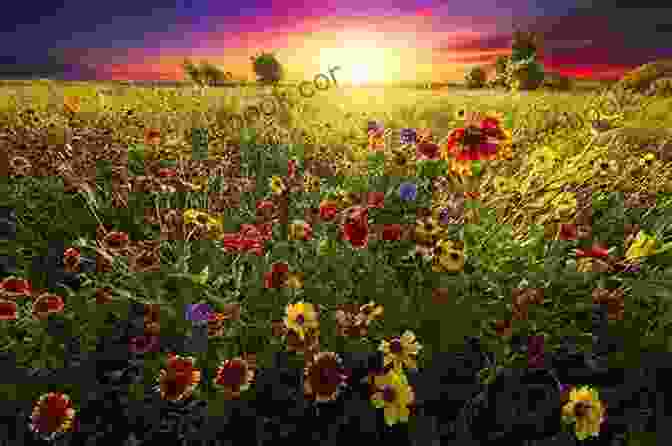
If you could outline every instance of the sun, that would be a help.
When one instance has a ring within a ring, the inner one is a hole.
[[[367,67],[364,65],[359,65],[351,68],[350,73],[350,82],[355,85],[361,85],[371,81]]]
[[[360,85],[370,83],[378,83],[394,81],[399,75],[398,71],[401,64],[392,51],[378,48],[368,42],[362,41],[344,42],[343,47],[321,48],[319,55],[319,62],[322,70],[326,70],[330,67],[337,66],[341,68],[333,73],[338,82],[345,84]]]

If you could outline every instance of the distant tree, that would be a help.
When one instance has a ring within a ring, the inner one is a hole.
[[[226,74],[219,68],[205,60],[201,61],[200,66],[195,65],[191,60],[185,59],[182,65],[183,70],[189,79],[190,80],[199,86],[213,86],[222,82],[226,78]]]
[[[253,69],[257,77],[257,81],[263,84],[276,84],[282,80],[284,76],[284,69],[273,53],[266,53],[262,52],[261,54],[251,58]]]

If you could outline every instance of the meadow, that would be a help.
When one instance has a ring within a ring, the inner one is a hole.
[[[576,337],[581,348],[590,349],[593,330],[591,310],[595,304],[607,310],[610,335],[627,341],[621,353],[609,357],[611,367],[634,367],[643,351],[668,351],[672,284],[672,99],[651,98],[590,86],[567,92],[545,90],[514,93],[497,90],[471,90],[455,86],[431,90],[403,87],[375,88],[334,87],[304,99],[288,86],[281,97],[267,87],[215,88],[160,88],[35,81],[27,85],[5,84],[0,92],[0,143],[9,180],[3,183],[0,206],[17,211],[17,237],[2,241],[2,255],[16,259],[11,275],[31,282],[31,299],[3,294],[2,350],[15,352],[19,365],[58,367],[66,353],[62,346],[45,347],[44,319],[59,318],[82,337],[82,347],[91,349],[104,333],[107,314],[123,315],[131,300],[146,306],[145,337],[137,342],[147,350],[147,380],[158,375],[166,357],[148,346],[154,338],[198,337],[199,325],[188,305],[206,303],[208,334],[193,353],[202,369],[213,369],[230,357],[251,357],[262,368],[277,351],[298,352],[298,367],[311,367],[318,352],[375,351],[410,330],[422,348],[403,346],[420,370],[437,354],[471,336],[481,339],[497,360],[481,373],[484,383],[502,367],[522,364],[509,343],[517,336],[543,336],[546,352],[556,351],[567,336]],[[470,143],[457,129],[492,129],[497,143],[482,138]],[[195,393],[216,405],[221,397],[211,380],[204,380]],[[267,98],[282,104],[271,113],[244,114]],[[20,385],[13,397],[34,400],[42,390]],[[45,256],[62,270],[57,279],[34,259]],[[77,286],[65,286],[65,272],[77,275]],[[489,158],[479,157],[491,142],[497,149]],[[70,395],[77,395],[76,384],[62,386]],[[470,159],[459,155],[475,145]],[[34,298],[44,292],[52,295],[40,302]]]

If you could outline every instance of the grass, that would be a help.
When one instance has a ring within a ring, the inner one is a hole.
[[[502,112],[513,117],[514,158],[490,162],[481,180],[473,184],[482,196],[467,224],[448,227],[448,237],[465,240],[466,266],[457,274],[432,272],[428,264],[403,258],[416,244],[409,240],[387,244],[374,241],[362,252],[340,242],[332,256],[317,256],[320,239],[335,240],[336,226],[325,222],[313,224],[313,240],[286,242],[288,228],[276,223],[266,256],[225,254],[219,241],[197,239],[161,241],[159,272],[133,273],[123,261],[112,272],[95,274],[79,293],[61,291],[67,306],[59,317],[72,321],[92,344],[106,310],[121,314],[128,298],[161,305],[161,334],[186,335],[192,329],[182,315],[186,303],[207,302],[217,308],[232,302],[242,305],[240,321],[231,322],[224,338],[210,341],[213,347],[201,358],[209,369],[223,359],[249,351],[257,352],[261,367],[273,352],[284,348],[281,341],[271,337],[271,321],[283,318],[286,304],[302,300],[321,305],[321,347],[326,350],[375,349],[379,340],[412,328],[423,345],[419,365],[469,335],[482,336],[504,359],[505,345],[490,323],[511,318],[511,291],[515,287],[545,288],[545,303],[532,309],[528,320],[514,320],[513,331],[547,333],[551,348],[559,337],[570,334],[586,337],[591,328],[586,313],[594,286],[624,287],[628,301],[625,319],[612,323],[614,332],[640,338],[652,348],[663,348],[669,320],[664,284],[669,284],[671,270],[664,254],[645,260],[639,276],[616,273],[577,272],[573,252],[585,242],[556,240],[547,228],[573,219],[576,210],[559,218],[557,197],[562,186],[573,183],[615,192],[633,184],[636,191],[658,191],[655,209],[625,208],[622,194],[593,195],[593,239],[607,242],[616,258],[624,257],[623,224],[637,222],[666,244],[672,233],[669,183],[671,166],[659,160],[643,173],[628,170],[642,158],[641,150],[626,150],[616,141],[597,147],[590,131],[590,114],[598,110],[621,126],[672,128],[669,100],[655,100],[645,106],[618,106],[614,115],[609,97],[591,92],[531,92],[515,95],[502,92],[474,91],[453,87],[439,90],[377,89],[333,89],[306,99],[290,95],[290,105],[271,122],[260,120],[250,124],[255,138],[230,128],[230,115],[259,102],[257,88],[209,90],[205,97],[179,94],[177,89],[124,88],[101,100],[97,84],[55,85],[33,83],[27,96],[12,98],[8,88],[0,94],[1,126],[37,136],[28,148],[10,144],[10,156],[33,154],[31,160],[57,160],[64,144],[49,145],[49,123],[59,130],[69,126],[79,138],[70,140],[78,173],[91,169],[74,180],[90,183],[91,192],[66,192],[53,163],[51,176],[12,178],[2,186],[3,205],[16,207],[19,221],[16,241],[2,244],[4,250],[16,253],[20,271],[39,288],[46,283],[30,262],[54,241],[81,247],[83,255],[90,256],[100,222],[128,235],[132,241],[159,240],[159,228],[143,221],[146,210],[201,208],[215,214],[204,191],[165,193],[130,192],[127,209],[112,206],[113,182],[100,176],[112,147],[144,149],[146,158],[190,158],[193,143],[184,136],[191,125],[208,126],[210,133],[209,156],[222,160],[237,150],[242,158],[242,173],[257,182],[255,191],[241,194],[241,204],[220,209],[224,233],[237,231],[240,224],[255,222],[256,202],[273,198],[267,180],[271,175],[286,176],[288,158],[300,154],[302,175],[306,158],[323,159],[337,171],[333,177],[324,176],[316,192],[296,192],[288,208],[290,219],[303,218],[306,208],[315,207],[338,185],[344,186],[353,175],[368,175],[366,119],[383,119],[387,128],[431,128],[438,143],[460,124],[458,109]],[[414,224],[416,208],[432,207],[434,198],[421,189],[416,203],[403,203],[394,194],[400,182],[413,179],[412,170],[392,173],[390,139],[383,174],[370,178],[370,189],[386,193],[390,213],[372,208],[369,214],[377,222]],[[339,304],[372,300],[386,308],[382,323],[374,323],[369,338],[353,341],[336,336],[333,313]],[[290,269],[306,275],[302,289],[266,290],[262,278],[275,261],[288,261]],[[102,312],[93,299],[97,287],[112,286],[117,303]],[[87,145],[87,129],[110,129],[108,144]],[[82,98],[73,119],[62,111],[63,99],[71,95]],[[145,130],[158,127],[163,141],[158,150],[145,143]],[[602,177],[594,169],[604,160],[617,161],[618,171]],[[221,193],[230,177],[209,177],[207,191]],[[568,110],[579,124],[558,123],[552,132],[547,126]],[[192,184],[196,174],[178,162],[179,179]],[[449,298],[441,304],[432,300],[434,288],[450,289]],[[210,280],[203,286],[187,276],[200,273],[208,265]],[[21,116],[30,107],[38,117],[29,123]],[[159,371],[160,357],[153,359],[151,374]],[[25,359],[36,353],[24,348]],[[457,192],[469,186],[458,181]],[[97,153],[93,163],[86,153]]]

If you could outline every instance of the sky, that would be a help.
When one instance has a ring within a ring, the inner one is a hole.
[[[115,0],[107,3],[85,0],[16,1],[0,18],[0,78],[46,77],[85,80],[180,80],[185,77],[180,65],[186,56],[195,61],[208,60],[239,79],[255,80],[250,57],[264,51],[273,51],[284,66],[288,80],[308,80],[339,65],[333,76],[342,83],[373,83],[462,80],[467,70],[475,65],[491,65],[499,55],[509,54],[513,25],[543,33],[545,45],[540,59],[546,70],[583,78],[612,79],[637,66],[663,58],[672,58],[672,5],[662,9],[660,0],[323,0]]]

